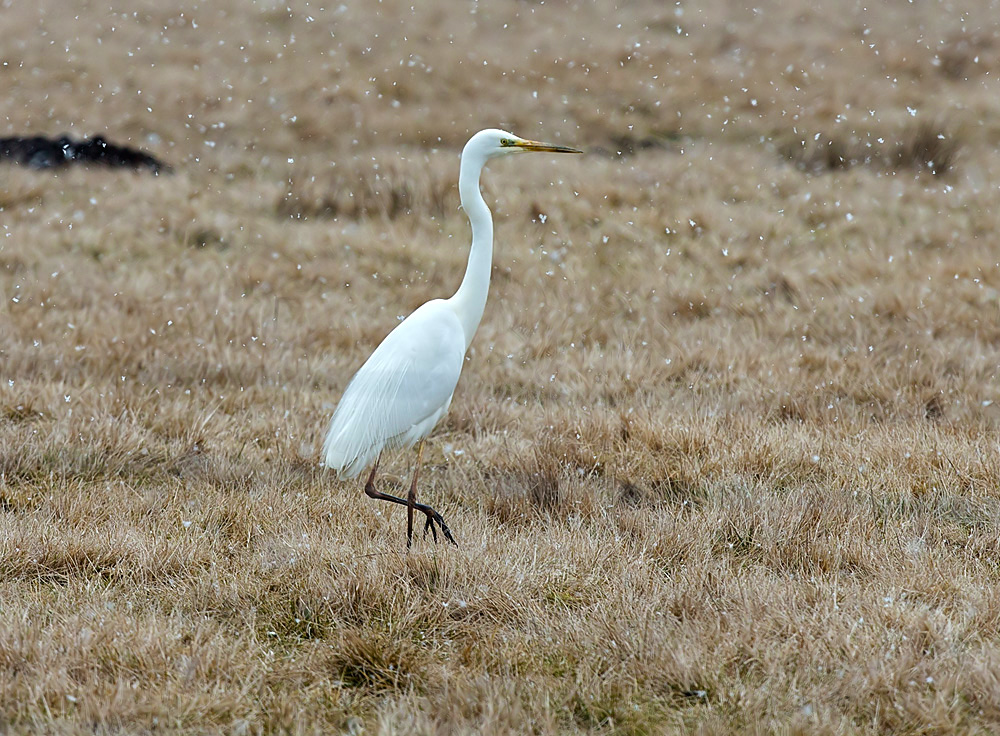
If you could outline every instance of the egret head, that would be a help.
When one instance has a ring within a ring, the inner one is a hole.
[[[470,139],[466,145],[464,153],[480,155],[484,160],[516,153],[533,152],[583,153],[582,151],[565,146],[540,142],[522,138],[506,131],[498,129],[487,129],[479,132]]]

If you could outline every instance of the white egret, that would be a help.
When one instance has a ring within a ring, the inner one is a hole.
[[[464,357],[481,320],[487,298],[492,266],[493,225],[490,211],[480,192],[479,175],[489,159],[522,152],[582,153],[574,148],[528,140],[496,128],[478,131],[464,146],[460,164],[459,187],[461,203],[471,223],[472,240],[466,272],[458,290],[448,299],[435,299],[423,304],[390,332],[352,378],[332,417],[323,448],[323,464],[343,478],[352,478],[372,465],[364,490],[366,496],[407,506],[407,547],[412,543],[414,509],[426,515],[425,534],[429,528],[437,542],[436,523],[448,541],[457,544],[440,514],[428,505],[416,502],[417,482],[425,438],[447,412],[464,363]],[[417,463],[406,500],[375,489],[374,481],[383,449],[409,448],[417,444]]]

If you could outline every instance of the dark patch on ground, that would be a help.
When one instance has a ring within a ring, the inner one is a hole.
[[[114,168],[145,169],[157,174],[170,172],[171,168],[154,157],[134,148],[112,144],[99,135],[89,139],[75,140],[68,136],[52,139],[41,136],[0,138],[0,162],[9,162],[37,169],[59,168],[75,163],[100,165]]]
[[[828,171],[845,170],[860,166],[893,173],[904,170],[925,171],[935,176],[947,174],[954,166],[959,147],[956,138],[929,126],[920,126],[892,138],[888,136],[868,136],[864,139],[852,136],[828,137],[821,135],[789,142],[780,147],[781,154],[800,168],[812,174],[820,174]]]

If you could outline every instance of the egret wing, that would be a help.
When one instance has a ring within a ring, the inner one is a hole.
[[[461,325],[452,311],[437,299],[422,306],[390,333],[353,377],[335,411],[326,439],[323,452],[324,464],[337,471],[343,477],[353,477],[371,463],[384,448],[415,442],[414,429],[433,418],[432,422],[423,430],[425,435],[447,408],[459,378],[464,359],[465,343]]]

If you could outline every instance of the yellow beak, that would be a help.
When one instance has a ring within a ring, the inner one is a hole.
[[[516,140],[513,145],[525,151],[549,152],[570,153],[580,154],[584,152],[570,147],[552,144],[529,140]]]

